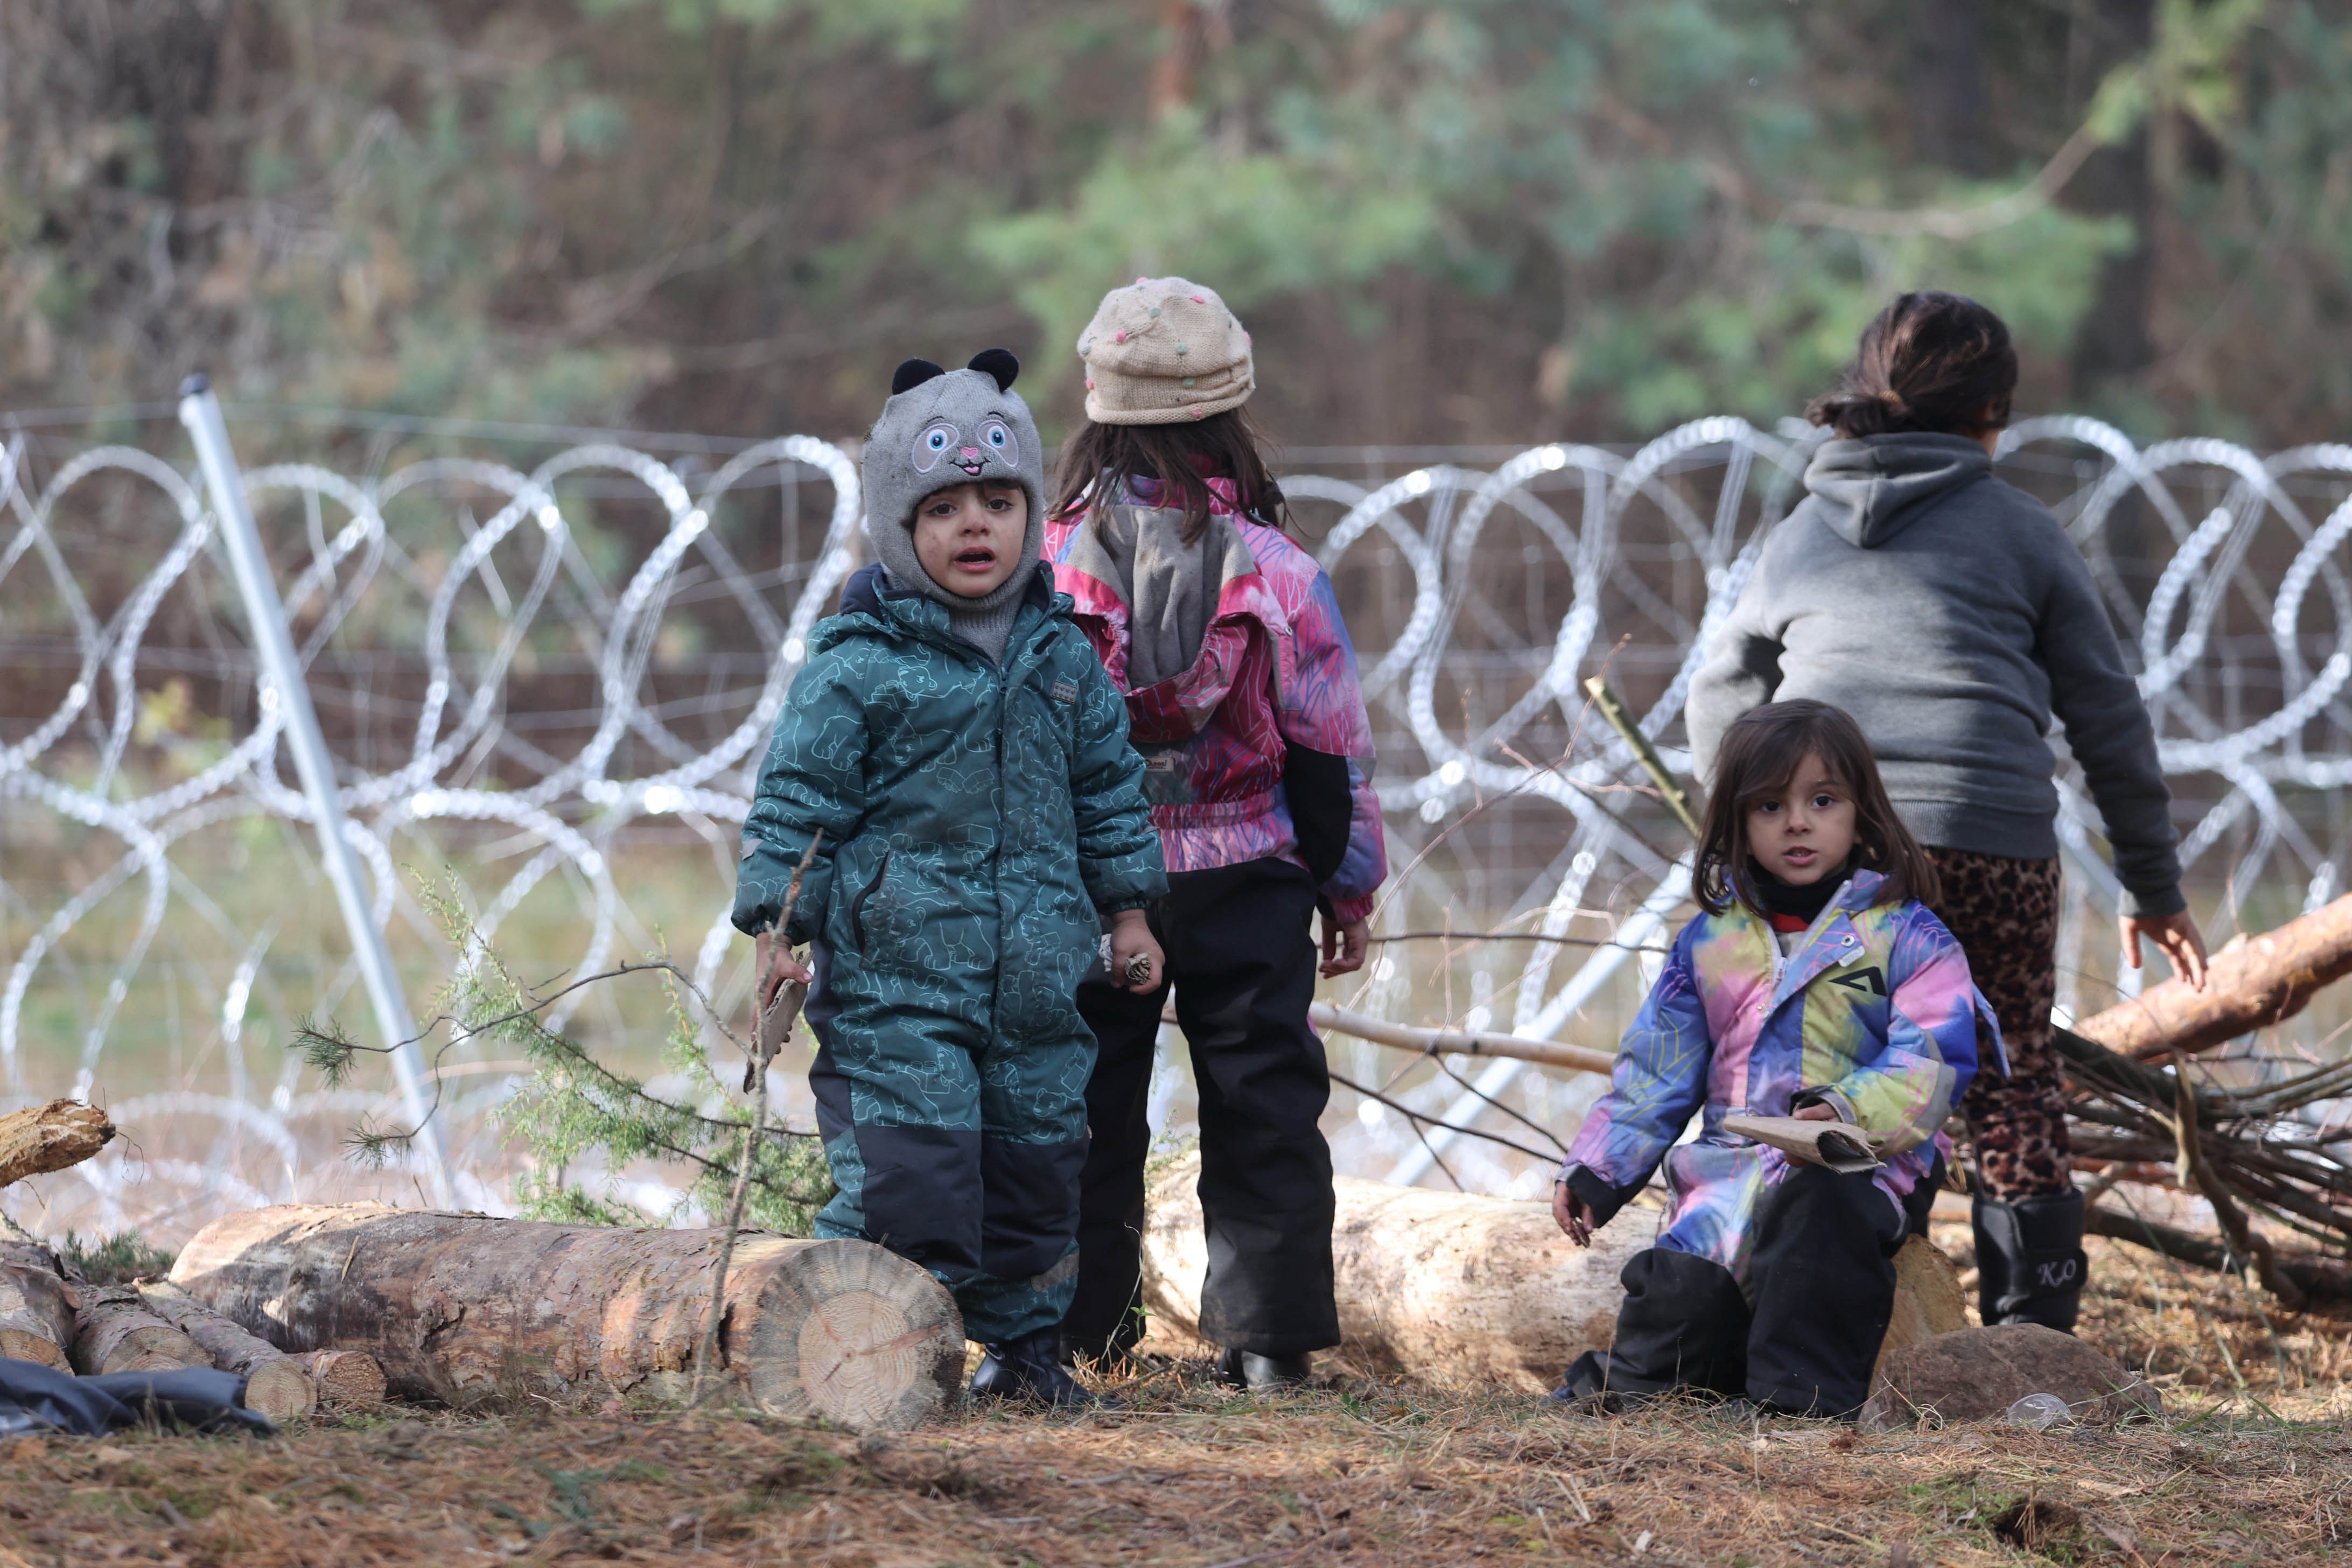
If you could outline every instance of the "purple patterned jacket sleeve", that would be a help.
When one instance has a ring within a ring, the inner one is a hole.
[[[1704,922],[1694,921],[1678,932],[1655,984],[1621,1043],[1612,1074],[1612,1088],[1588,1114],[1567,1155],[1567,1170],[1587,1169],[1622,1200],[1649,1180],[1706,1099],[1715,1050],[1692,949]]]

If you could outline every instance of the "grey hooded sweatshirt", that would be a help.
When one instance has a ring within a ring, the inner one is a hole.
[[[1874,749],[1891,797],[1913,834],[1926,845],[2025,859],[2057,855],[2053,718],[2062,725],[2108,833],[2127,913],[2157,917],[2184,909],[2168,788],[2158,765],[2151,724],[2087,566],[2056,519],[2037,500],[1993,477],[1984,448],[1965,436],[1901,433],[1823,443],[1804,475],[1809,496],[1769,535],[1752,575],[1690,691],[1686,719],[1696,763],[1707,777],[1724,731],[1741,712],[1768,701],[1811,697],[1853,714]]]

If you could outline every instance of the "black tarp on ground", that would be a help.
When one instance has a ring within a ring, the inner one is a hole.
[[[242,1406],[246,1379],[229,1373],[204,1368],[78,1377],[31,1361],[0,1357],[0,1436],[47,1430],[93,1436],[140,1425],[184,1427],[205,1433],[244,1431],[267,1436],[277,1429],[265,1417]]]

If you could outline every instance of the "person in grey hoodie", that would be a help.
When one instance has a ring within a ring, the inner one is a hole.
[[[2179,973],[2201,985],[2206,952],[2180,890],[2175,833],[2150,722],[2086,564],[2048,509],[1991,474],[1991,451],[2010,413],[2018,364],[2005,323],[1983,305],[1951,294],[1905,293],[1869,324],[1841,388],[1807,410],[1813,423],[1833,427],[1804,474],[1808,497],[1777,527],[1690,693],[1686,718],[1695,761],[1705,777],[1725,730],[1742,711],[1778,700],[1817,698],[1851,712],[1872,743],[1895,806],[1935,862],[1942,889],[1929,904],[1957,937],[2002,1027],[2010,1074],[1980,1073],[1968,1094],[1980,1307],[1986,1324],[2030,1321],[2071,1331],[2084,1281],[2083,1200],[2072,1182],[2060,1070],[2052,1037],[2059,871],[2052,721],[2060,722],[2105,826],[2124,894],[2120,925],[2126,963],[2138,968],[2142,939],[2155,942]]]

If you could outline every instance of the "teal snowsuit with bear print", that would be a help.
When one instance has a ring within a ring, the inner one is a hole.
[[[1085,1092],[1097,1047],[1074,1002],[1077,984],[1097,952],[1101,915],[1144,905],[1164,894],[1166,880],[1121,699],[1043,566],[1035,569],[1000,667],[951,633],[944,610],[925,596],[894,593],[878,566],[852,577],[839,614],[820,624],[774,732],[745,827],[733,922],[748,933],[769,929],[814,831],[824,831],[785,936],[811,945],[814,980],[805,1016],[821,1046],[810,1078],[838,1194],[816,1221],[820,1236],[874,1240],[925,1267],[955,1293],[971,1340],[1008,1342],[1058,1323],[1075,1284],[1077,1180],[1086,1154]]]

